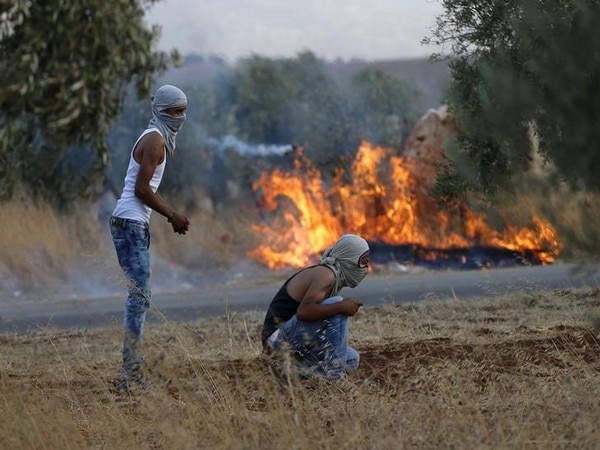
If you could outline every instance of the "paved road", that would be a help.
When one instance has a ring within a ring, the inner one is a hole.
[[[416,274],[371,275],[357,288],[344,290],[343,295],[359,297],[367,306],[419,301],[430,298],[453,298],[464,299],[478,297],[487,297],[518,292],[534,292],[590,286],[596,288],[600,287],[600,274],[599,270],[580,273],[572,266],[561,263],[548,266],[522,267],[487,270],[444,272],[427,272]],[[0,302],[0,332],[24,332],[41,328],[88,328],[120,324],[124,301],[122,297],[78,299],[48,302]],[[153,301],[158,309],[172,321],[191,321],[213,316],[225,315],[229,311],[265,310],[271,298],[279,287],[279,283],[257,284],[252,285],[247,281],[229,285],[208,287],[204,289],[179,293],[155,295]],[[148,322],[156,322],[162,320],[159,314],[150,312]]]

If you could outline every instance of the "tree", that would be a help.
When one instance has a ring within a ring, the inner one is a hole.
[[[310,52],[302,52],[294,58],[271,59],[257,56],[250,57],[236,72],[233,82],[233,92],[231,97],[234,104],[236,122],[242,138],[254,143],[281,144],[296,144],[304,147],[308,156],[318,165],[328,165],[341,153],[356,148],[357,138],[352,146],[347,145],[352,138],[352,128],[347,120],[349,115],[349,109],[336,84],[325,72],[323,61]]]
[[[290,138],[288,130],[289,125],[286,119],[285,110],[287,104],[297,97],[298,87],[295,79],[289,77],[284,62],[280,60],[275,60],[259,56],[253,56],[245,62],[243,66],[234,76],[233,86],[234,92],[232,96],[235,104],[235,115],[243,138],[253,142],[282,144],[288,142]]]
[[[356,150],[359,137],[351,122],[349,102],[339,87],[326,71],[324,62],[310,52],[302,52],[294,59],[286,61],[286,75],[293,79],[297,90],[295,98],[286,104],[286,112],[290,142],[303,146],[306,154],[319,168],[331,170],[338,162],[339,156]]]
[[[158,27],[147,29],[143,20],[145,10],[157,0],[88,0],[73,2],[62,0],[35,2],[28,0],[0,0],[0,154],[0,192],[3,197],[10,197],[18,185],[26,186],[34,195],[47,194],[63,202],[83,194],[98,181],[94,177],[108,162],[105,131],[118,113],[126,86],[134,81],[139,96],[149,94],[153,74],[166,68],[166,57],[151,48],[159,33]],[[84,158],[87,162],[73,171],[69,163]]]
[[[236,122],[242,138],[254,142],[277,144],[296,144],[303,147],[307,156],[324,172],[331,172],[339,163],[340,157],[354,153],[361,139],[368,139],[380,144],[400,147],[415,119],[421,112],[420,93],[414,86],[379,70],[365,69],[356,75],[351,86],[345,90],[335,82],[327,72],[323,61],[310,52],[301,52],[295,58],[281,59],[272,59],[256,56],[251,57],[236,71],[232,84],[231,100],[234,104]]]
[[[367,68],[362,70],[354,76],[352,81],[355,100],[353,107],[354,116],[358,122],[361,138],[381,145],[398,148],[402,146],[405,139],[412,129],[417,118],[423,112],[421,102],[421,92],[411,84],[396,78],[379,70]]]
[[[530,134],[534,134],[539,142],[539,152],[555,165],[560,175],[575,185],[582,185],[592,190],[600,190],[600,128],[598,121],[600,114],[600,50],[597,45],[600,35],[597,21],[600,16],[600,2],[593,0],[443,0],[444,14],[439,17],[432,37],[425,41],[450,47],[452,77],[449,98],[461,126],[458,142],[459,151],[472,168],[471,186],[490,195],[502,188],[509,188],[514,177],[530,167]]]

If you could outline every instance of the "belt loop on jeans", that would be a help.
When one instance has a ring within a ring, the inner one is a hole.
[[[111,216],[110,220],[110,224],[115,226],[117,227],[124,228],[129,224],[135,224],[141,226],[148,230],[149,224],[146,222],[131,219],[115,217],[116,216]]]
[[[117,217],[111,216],[110,223],[111,225],[123,228],[124,226],[125,228],[126,219],[124,219]]]

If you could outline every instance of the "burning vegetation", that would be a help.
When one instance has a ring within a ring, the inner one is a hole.
[[[271,172],[264,172],[252,187],[261,197],[261,209],[269,220],[254,225],[253,230],[262,243],[250,251],[249,256],[270,268],[299,267],[314,262],[316,256],[343,233],[357,233],[370,242],[372,250],[371,260],[375,263],[397,262],[435,267],[485,267],[521,264],[549,264],[556,258],[561,248],[561,244],[553,227],[540,217],[533,215],[530,227],[518,227],[507,224],[501,232],[492,228],[483,215],[462,204],[450,211],[442,210],[429,193],[439,166],[427,152],[406,151],[401,155],[389,149],[362,142],[354,160],[347,170],[338,169],[330,182],[326,181],[320,172],[299,152],[293,170],[288,172],[278,169]],[[413,138],[422,141],[416,128]]]

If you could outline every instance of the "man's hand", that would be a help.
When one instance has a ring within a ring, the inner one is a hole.
[[[352,298],[345,298],[341,303],[340,301],[340,305],[342,309],[342,313],[346,314],[348,316],[354,316],[362,305],[362,302],[356,299]]]
[[[190,224],[189,220],[185,215],[174,212],[172,218],[169,220],[172,226],[174,232],[185,235],[189,228],[189,224]]]

